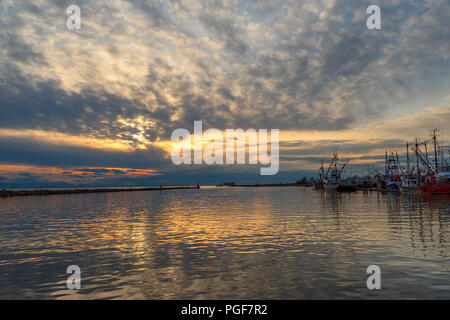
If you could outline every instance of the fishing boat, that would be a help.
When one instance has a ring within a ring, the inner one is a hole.
[[[387,152],[386,151],[385,169],[386,189],[391,190],[400,190],[401,180],[402,175],[400,171],[400,164],[398,156],[398,155],[397,151],[396,154],[392,153],[388,156]]]
[[[420,185],[420,171],[418,171],[419,165],[418,158],[417,161],[417,168],[412,168],[411,170],[411,165],[409,153],[410,149],[409,142],[406,142],[406,171],[402,174],[401,180],[400,191],[404,193],[412,193],[421,192]],[[418,144],[416,140],[416,147],[418,147]]]
[[[426,192],[430,194],[450,194],[450,166],[447,166],[440,171],[434,174],[425,177],[425,183],[423,189]]]
[[[423,190],[430,194],[450,194],[450,166],[448,162],[444,160],[444,151],[437,140],[439,129],[432,129],[432,139],[434,146],[434,170],[429,174],[425,176]]]
[[[385,159],[385,169],[383,174],[377,170],[374,177],[376,181],[376,189],[384,191],[399,191],[402,183],[402,176],[403,176],[399,159],[397,152],[389,155],[386,150]]]
[[[324,174],[323,183],[325,190],[330,191],[346,192],[347,191],[357,191],[356,184],[348,184],[342,181],[341,176],[344,169],[347,165],[349,161],[347,161],[343,164],[341,168],[339,168],[339,161],[338,154],[334,152],[332,160],[326,173]]]
[[[400,190],[401,182],[401,175],[395,175],[390,179],[388,180],[386,184],[386,188],[389,190]]]
[[[444,158],[444,150],[440,145],[437,138],[439,130],[434,128],[431,132],[432,141],[434,145],[434,161],[430,161],[428,157],[428,152],[425,141],[425,155],[421,150],[417,142],[413,149],[416,154],[418,164],[420,159],[426,169],[422,177],[419,169],[418,171],[417,178],[419,182],[420,186],[419,185],[420,190],[429,194],[450,194],[450,165]]]
[[[420,184],[417,175],[412,171],[402,177],[401,185],[400,186],[400,191],[403,192],[407,193],[414,192],[420,192]]]

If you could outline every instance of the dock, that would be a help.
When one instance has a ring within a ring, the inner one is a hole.
[[[367,188],[357,187],[357,190],[360,191],[364,191],[369,192],[367,191],[376,192],[387,192],[396,193],[400,193],[400,190],[388,189],[383,189],[371,188]]]
[[[241,184],[225,185],[217,185],[217,187],[263,187],[311,187],[311,185],[309,184],[289,183],[274,183],[270,184],[245,184],[239,185]]]

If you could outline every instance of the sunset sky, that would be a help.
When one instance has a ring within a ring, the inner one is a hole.
[[[383,1],[331,0],[284,1],[278,0],[215,1],[87,0],[0,0],[0,188],[21,187],[123,186],[170,185],[211,184],[232,181],[239,183],[292,182],[305,175],[312,176],[318,169],[321,159],[327,161],[333,151],[338,151],[344,159],[352,159],[347,173],[361,174],[383,165],[385,149],[404,151],[406,141],[429,138],[429,129],[440,128],[444,145],[450,140],[450,6],[447,0],[387,0]],[[170,161],[171,135],[176,128],[186,128],[192,132],[194,120],[202,120],[204,129],[280,129],[280,171],[278,175],[263,177],[259,175],[259,166],[224,166],[190,165],[176,166]],[[70,30],[66,27],[67,7],[73,4],[81,6],[81,30]],[[372,4],[380,5],[382,30],[368,30],[366,8]]]

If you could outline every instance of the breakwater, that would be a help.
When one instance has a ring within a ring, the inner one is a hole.
[[[99,188],[85,189],[81,188],[77,189],[50,189],[28,190],[0,190],[0,197],[27,196],[52,195],[74,194],[89,193],[96,193],[119,192],[144,191],[157,191],[174,190],[195,189],[199,189],[199,186],[176,186],[174,187],[153,187],[131,188]]]

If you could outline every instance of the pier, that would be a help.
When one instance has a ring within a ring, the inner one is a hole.
[[[392,189],[385,189],[369,188],[357,187],[356,189],[357,191],[376,192],[387,192],[396,193],[400,193],[400,190]]]
[[[310,184],[290,183],[273,183],[271,184],[231,184],[233,185],[227,184],[217,185],[217,187],[264,187],[309,187],[313,186]]]

